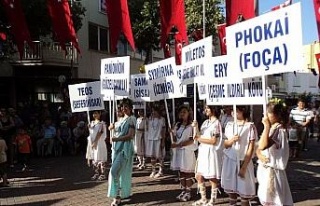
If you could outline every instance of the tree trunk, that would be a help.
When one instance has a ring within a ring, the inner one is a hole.
[[[153,55],[152,52],[152,47],[151,46],[147,49],[146,53],[146,57],[144,63],[145,65],[151,63],[152,63],[153,60],[152,55]]]

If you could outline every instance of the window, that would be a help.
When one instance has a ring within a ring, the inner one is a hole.
[[[106,9],[106,0],[99,0],[99,12],[104,13],[102,14],[106,14],[107,10]]]
[[[93,24],[89,23],[89,49],[100,51],[109,51],[109,32],[107,28],[103,27]]]

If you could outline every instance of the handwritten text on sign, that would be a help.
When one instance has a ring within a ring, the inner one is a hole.
[[[174,98],[171,96],[174,96],[177,89],[178,91],[179,87],[180,82],[178,77],[175,71],[176,71],[175,59],[173,57],[167,59],[150,64],[149,64],[145,66],[146,72],[146,77],[148,81],[148,85],[150,94],[150,100],[155,101],[163,99],[167,99]]]
[[[288,72],[301,68],[302,64],[302,39],[301,16],[300,2],[292,5],[276,11],[270,12],[255,18],[245,21],[240,24],[237,24],[227,27],[226,37],[228,54],[230,66],[235,71],[231,74],[239,78],[244,78],[264,75]]]
[[[101,60],[101,76],[100,74],[101,82],[101,92],[106,96],[113,96],[114,94],[118,96],[129,96],[129,89],[130,67],[130,58],[131,57],[127,56],[125,57],[107,58]]]
[[[135,100],[142,100],[149,101],[150,99],[150,95],[148,86],[148,82],[146,78],[145,74],[134,74],[136,75],[131,75],[131,96],[130,94],[131,99]]]
[[[212,56],[212,36],[200,40],[182,48],[182,73],[179,74],[181,80],[182,78],[182,83],[185,84],[191,84],[199,81],[199,78],[206,76],[209,69],[210,64],[209,62]]]
[[[70,100],[72,112],[79,112],[104,109],[103,97],[102,96],[100,90],[100,81],[95,81],[97,82],[92,82],[73,85],[69,85],[69,90]]]
[[[257,104],[257,105],[265,103],[265,91],[263,91],[262,81],[261,78],[250,78],[248,79],[244,79],[243,82],[208,83],[207,88],[208,94],[206,98],[208,105],[231,105],[235,104],[240,105]]]

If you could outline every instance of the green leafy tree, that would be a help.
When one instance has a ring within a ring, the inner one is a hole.
[[[223,23],[225,21],[225,17],[223,15],[223,11],[224,7],[221,0],[205,0],[205,32],[206,36],[214,35],[214,38],[217,33],[216,26],[219,24]],[[195,30],[204,28],[203,27],[203,0],[185,0],[185,6],[186,4],[185,10],[186,22],[188,26],[188,33],[190,34]]]
[[[160,27],[159,0],[129,0],[129,6],[132,24],[134,36],[135,36],[135,43],[137,48],[139,52],[146,52],[146,58],[144,63],[147,64],[152,61],[152,50],[160,50]]]
[[[161,49],[160,44],[160,21],[159,0],[129,0],[129,6],[133,30],[135,36],[135,40],[137,49],[141,52],[146,52],[147,57],[144,63],[147,64],[151,62],[152,49],[158,51]],[[212,35],[216,36],[216,25],[224,22],[223,10],[222,1],[218,0],[205,0],[206,6],[206,36]],[[203,9],[202,4],[202,0],[185,0],[185,12],[186,22],[188,30],[188,35],[192,34],[193,31],[197,29],[202,29],[202,13]]]

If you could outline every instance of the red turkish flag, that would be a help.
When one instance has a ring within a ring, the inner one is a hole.
[[[221,55],[225,55],[227,54],[226,41],[226,23],[222,24],[221,24],[217,26],[218,33],[220,46],[221,54]]]
[[[77,50],[80,54],[80,50],[76,34],[71,16],[71,13],[68,1],[66,0],[47,0],[47,5],[52,22],[53,28],[54,33],[62,48],[65,50],[65,44],[71,41],[73,45]]]
[[[245,20],[248,19],[252,18],[256,16],[257,5],[256,0],[226,0],[226,22],[227,26],[232,25],[238,22],[238,19],[239,15],[242,15]]]
[[[111,51],[114,52],[116,51],[117,45],[121,32],[123,32],[123,33],[130,45],[133,50],[135,50],[135,45],[132,30],[129,12],[128,7],[127,0],[106,0],[107,14],[108,18],[108,22],[110,30],[111,47]]]
[[[175,37],[175,55],[176,65],[181,65],[182,51],[183,42],[183,38],[181,34],[180,33],[176,33],[174,37]]]
[[[7,37],[5,33],[1,32],[0,33],[0,39],[1,41],[5,41]]]
[[[320,53],[316,54],[315,53],[315,57],[317,61],[318,69],[318,73],[319,77],[318,82],[318,86],[320,89]]]
[[[168,43],[166,43],[164,48],[163,49],[164,53],[164,57],[167,58],[171,57],[171,53],[170,46]]]
[[[199,41],[197,40],[203,39],[203,30],[201,29],[196,29],[198,30],[194,30],[191,34],[191,36],[194,40],[195,41]]]
[[[1,0],[2,4],[3,4],[6,15],[11,26],[11,31],[12,33],[20,55],[20,59],[22,58],[23,54],[24,47],[24,43],[27,42],[31,47],[33,46],[29,31],[27,25],[23,11],[20,2],[20,0]]]
[[[271,9],[272,11],[280,9],[288,6],[292,4],[292,0],[288,0],[284,2],[284,3],[274,7]]]
[[[185,15],[184,4],[184,0],[160,0],[160,7],[161,29],[161,45],[164,47],[165,44],[169,34],[173,27],[177,27],[176,28],[181,36],[183,42],[184,42],[188,43],[187,28],[186,29]]]
[[[318,39],[320,39],[320,0],[313,0],[314,4],[314,8],[316,20],[318,33]]]

